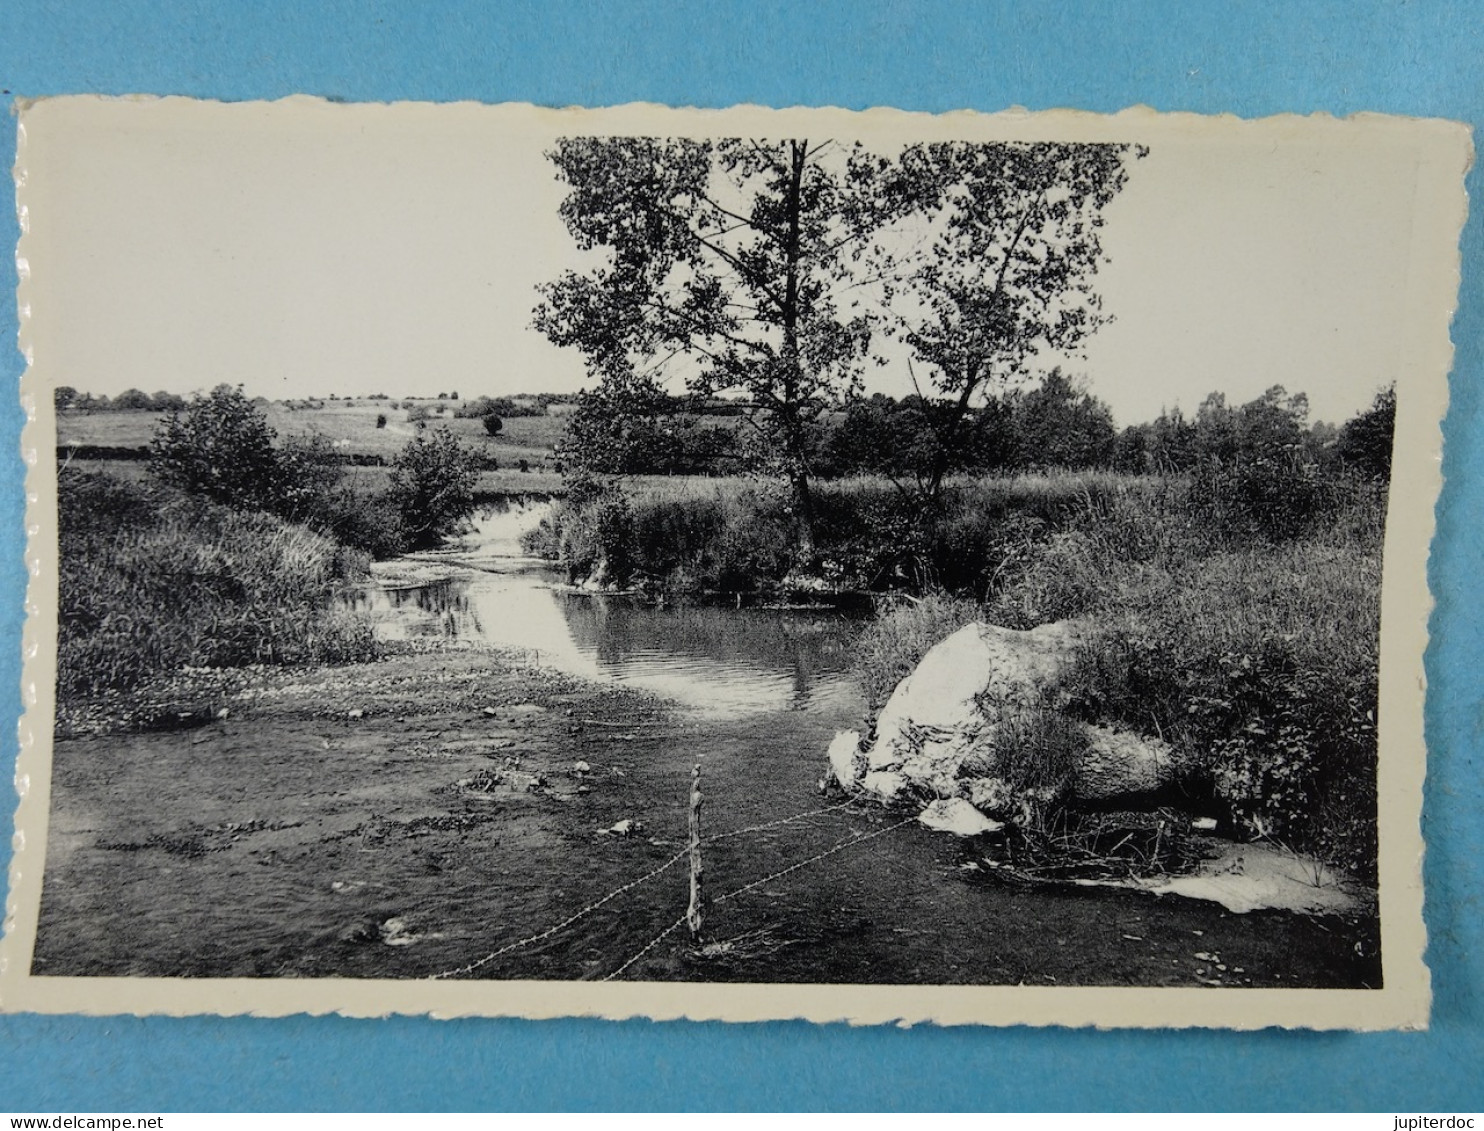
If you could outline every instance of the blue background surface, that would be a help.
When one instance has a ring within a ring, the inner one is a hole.
[[[1484,1109],[1484,872],[1478,753],[1484,720],[1476,672],[1484,661],[1484,618],[1478,606],[1484,477],[1480,382],[1484,326],[1484,224],[1469,219],[1444,459],[1445,485],[1430,573],[1438,602],[1428,663],[1427,909],[1436,1000],[1430,1033],[1376,1034],[849,1029],[839,1026],[417,1020],[0,1017],[0,1110],[151,1110],[641,1108],[998,1109]],[[151,92],[240,100],[303,92],[352,100],[474,100],[599,105],[645,100],[684,105],[893,105],[923,111],[1069,106],[1105,112],[1142,102],[1160,109],[1239,113],[1382,111],[1484,122],[1484,5],[1442,2],[1180,3],[742,3],[368,2],[129,0],[97,4],[7,0],[0,4],[0,85],[4,96]],[[13,391],[0,400],[0,655],[0,721],[19,716],[19,646],[24,586],[21,416]],[[22,365],[15,342],[14,269],[6,252],[0,275],[0,387],[14,389]],[[10,208],[0,209],[0,247],[12,247],[17,234]],[[14,727],[3,722],[0,762],[14,764]],[[12,805],[0,798],[0,844],[8,844]],[[5,126],[0,162],[12,164],[14,131]],[[1483,186],[1477,168],[1468,182],[1475,201]]]

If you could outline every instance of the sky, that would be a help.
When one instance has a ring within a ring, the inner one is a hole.
[[[531,324],[537,285],[580,261],[556,211],[564,193],[544,153],[560,133],[604,132],[575,112],[456,107],[65,99],[42,103],[24,113],[19,177],[28,233],[21,248],[31,277],[24,337],[49,381],[108,396],[132,387],[185,393],[227,382],[268,398],[457,392],[464,395],[576,390],[586,380],[581,355],[552,346]],[[1108,208],[1098,289],[1113,321],[1092,337],[1080,358],[1056,359],[1110,405],[1119,425],[1150,419],[1168,406],[1191,412],[1213,390],[1242,403],[1276,383],[1309,394],[1313,418],[1343,422],[1404,371],[1416,313],[1407,300],[1409,278],[1420,270],[1412,233],[1416,158],[1392,130],[1355,135],[1338,123],[1247,129],[1154,121],[1075,127],[1149,144],[1149,156],[1131,163],[1127,185]],[[867,391],[910,392],[904,364],[872,370]],[[918,132],[950,127],[916,118]],[[874,145],[880,123],[860,123]]]

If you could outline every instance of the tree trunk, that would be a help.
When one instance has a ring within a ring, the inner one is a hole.
[[[799,470],[791,474],[790,481],[794,514],[797,531],[797,550],[800,566],[812,568],[816,557],[815,534],[815,519],[812,492],[807,471]]]
[[[811,569],[815,559],[815,516],[807,469],[805,430],[799,417],[800,361],[798,345],[800,252],[802,198],[801,189],[808,148],[806,141],[792,141],[790,145],[790,176],[786,200],[788,227],[784,250],[785,270],[785,291],[782,312],[784,383],[784,437],[789,449],[787,455],[792,465],[790,477],[797,530],[799,565]]]

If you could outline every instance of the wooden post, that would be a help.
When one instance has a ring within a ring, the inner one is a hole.
[[[689,904],[686,919],[693,943],[699,941],[703,918],[702,905],[702,865],[700,831],[700,820],[702,799],[700,783],[700,765],[696,764],[693,770],[689,812],[690,892]]]

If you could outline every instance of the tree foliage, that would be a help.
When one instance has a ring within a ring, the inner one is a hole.
[[[1389,482],[1391,468],[1396,408],[1395,386],[1391,385],[1379,392],[1370,407],[1346,423],[1336,442],[1336,452],[1340,459],[1375,481]]]
[[[793,485],[802,556],[812,556],[813,516],[810,489],[812,425],[829,406],[857,387],[869,340],[868,318],[839,299],[866,237],[877,225],[871,194],[858,191],[852,148],[804,140],[612,138],[562,138],[550,156],[569,190],[560,214],[580,249],[603,252],[601,264],[585,272],[569,272],[543,288],[535,324],[556,344],[581,349],[594,375],[617,387],[681,361],[694,394],[741,390],[760,408],[753,422],[766,435],[772,460]]]
[[[478,463],[473,453],[461,444],[445,425],[416,435],[396,458],[391,472],[388,497],[397,514],[407,549],[423,549],[435,547],[456,531],[474,508],[474,492],[479,476]]]
[[[1128,159],[1144,156],[1146,149],[1123,144],[946,142],[909,146],[896,161],[879,161],[871,177],[884,202],[878,212],[893,219],[873,248],[875,274],[887,323],[927,371],[932,396],[949,407],[937,416],[937,458],[922,486],[927,499],[935,501],[953,462],[971,411],[993,388],[1007,388],[1030,374],[1034,362],[1045,354],[1073,357],[1087,337],[1108,320],[1093,284],[1104,257],[1101,241],[1105,210],[1126,182]]]
[[[198,395],[182,409],[171,411],[159,426],[150,446],[150,472],[157,480],[237,509],[276,511],[285,488],[285,470],[273,445],[275,434],[262,411],[237,387],[221,384],[205,396]]]
[[[929,373],[911,407],[913,433],[926,439],[901,464],[927,499],[936,499],[946,474],[982,462],[989,392],[1026,376],[1042,353],[1070,354],[1105,320],[1093,282],[1103,256],[1100,238],[1104,210],[1125,183],[1127,160],[1144,152],[1131,145],[955,142],[912,146],[890,157],[830,141],[733,139],[568,138],[550,155],[569,191],[560,213],[580,249],[601,254],[590,270],[569,272],[545,287],[535,323],[556,344],[581,349],[604,389],[589,409],[644,410],[642,391],[679,367],[697,395],[740,389],[755,406],[751,416],[766,462],[792,482],[804,557],[811,551],[814,519],[809,483],[826,451],[821,423],[826,411],[858,394],[874,331],[885,328]],[[846,421],[847,441],[883,424],[869,407]],[[614,436],[594,427],[591,439],[611,443]]]
[[[1058,369],[1052,370],[1037,387],[1029,391],[1015,390],[1010,399],[1010,412],[1016,449],[1015,465],[1024,469],[1086,468],[1107,466],[1112,462],[1116,433],[1109,407]]]

